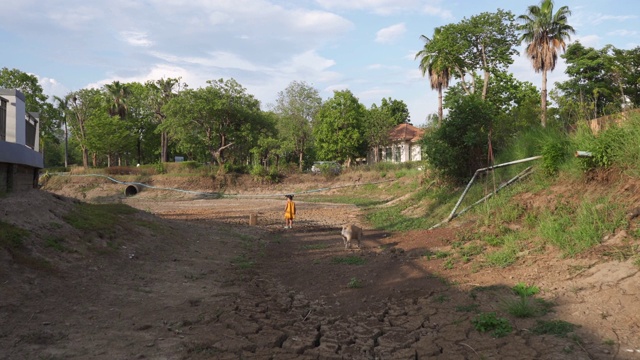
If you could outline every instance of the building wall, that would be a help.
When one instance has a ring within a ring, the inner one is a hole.
[[[25,99],[24,95],[20,92],[16,90],[6,89],[0,89],[0,95],[8,101],[7,108],[6,141],[22,145],[26,144]]]
[[[408,141],[403,142],[398,142],[390,145],[390,146],[377,149],[371,149],[366,160],[370,163],[374,163],[375,157],[375,151],[378,151],[379,155],[378,160],[380,162],[387,161],[397,163],[401,162],[420,161],[422,160],[421,156],[422,154],[420,145],[416,143],[412,143]]]
[[[37,187],[37,178],[38,170],[32,167],[14,164],[0,163],[0,193],[29,191]]]

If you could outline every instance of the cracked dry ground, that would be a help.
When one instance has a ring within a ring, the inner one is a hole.
[[[3,295],[0,301],[0,359],[453,359],[638,359],[636,353],[625,351],[638,346],[638,274],[631,269],[623,274],[597,272],[597,265],[572,280],[556,284],[564,268],[541,258],[536,260],[547,267],[550,277],[531,270],[535,264],[526,264],[523,269],[489,270],[471,274],[437,271],[443,264],[423,259],[424,250],[444,246],[454,233],[451,229],[399,234],[367,231],[361,250],[344,250],[339,234],[339,226],[346,221],[358,221],[358,210],[354,206],[297,202],[299,215],[293,230],[282,229],[282,200],[211,200],[181,199],[168,201],[139,195],[123,201],[144,211],[131,217],[131,223],[161,218],[163,225],[125,228],[129,240],[115,254],[76,262],[43,279],[42,274],[26,273],[24,278],[9,276],[0,286]],[[471,322],[477,311],[498,311],[509,294],[509,287],[519,281],[534,282],[571,314],[549,313],[545,319],[560,319],[582,324],[574,337],[563,338],[531,333],[535,320],[511,320],[515,331],[501,339],[475,330]],[[612,306],[608,318],[595,310],[608,302],[586,303],[584,298],[597,293],[575,291],[573,299],[567,289],[579,281],[585,290],[596,275],[603,277],[597,286],[612,289],[624,285],[631,296]],[[602,339],[608,336],[606,322],[620,321],[613,337],[620,346],[605,344]],[[353,255],[363,259],[364,265],[337,264],[335,259]],[[249,213],[258,213],[258,227],[246,226]],[[355,278],[362,285],[357,289],[348,286]]]

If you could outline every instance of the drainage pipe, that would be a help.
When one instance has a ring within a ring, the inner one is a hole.
[[[128,185],[127,185],[124,192],[125,196],[129,197],[130,196],[134,196],[138,194],[141,190],[141,187],[135,184],[130,184]]]

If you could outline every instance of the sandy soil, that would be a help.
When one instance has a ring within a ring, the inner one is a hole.
[[[283,229],[284,198],[264,196],[268,191],[255,189],[256,197],[218,199],[166,191],[146,190],[133,197],[122,197],[122,188],[104,181],[90,186],[73,181],[63,187],[0,198],[0,220],[28,229],[33,235],[22,249],[0,249],[0,359],[493,359],[640,359],[640,270],[629,261],[605,261],[595,252],[576,259],[562,259],[551,250],[531,255],[505,269],[473,267],[473,262],[447,270],[444,259],[427,258],[424,254],[449,250],[460,230],[473,231],[474,224],[461,219],[444,228],[403,233],[387,233],[368,229],[355,206],[297,201],[298,216],[292,229]],[[74,230],[64,219],[76,198],[97,202],[121,202],[142,210],[136,214],[123,216],[123,222],[109,233]],[[505,314],[504,303],[515,300],[510,288],[520,282],[537,285],[542,290],[536,297],[556,304],[547,315],[531,319],[518,319]],[[494,312],[509,319],[514,331],[500,338],[476,330],[471,320],[480,312]],[[346,221],[365,225],[365,239],[361,248],[345,250],[338,229]],[[566,337],[534,334],[531,329],[540,320],[563,320],[579,326]],[[62,252],[46,245],[64,238]],[[249,214],[257,215],[257,226],[248,226]],[[362,265],[339,263],[352,258],[361,259]],[[284,189],[272,188],[272,194],[279,194]],[[241,189],[242,194],[250,194],[252,189]]]

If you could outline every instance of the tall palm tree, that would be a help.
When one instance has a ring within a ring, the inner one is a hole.
[[[118,81],[115,81],[111,84],[104,85],[109,95],[112,102],[109,108],[109,116],[118,116],[122,119],[126,118],[127,110],[127,97],[129,96],[130,92],[129,88],[127,84],[123,84]]]
[[[68,166],[68,138],[67,117],[69,114],[69,103],[71,99],[70,95],[65,96],[64,99],[54,95],[54,101],[58,103],[57,109],[62,120],[64,125],[64,143],[65,141],[64,150],[64,162],[65,170]]]
[[[443,106],[442,93],[449,85],[449,81],[452,75],[452,71],[451,67],[447,62],[445,55],[433,50],[431,45],[433,45],[437,40],[441,30],[440,28],[436,28],[432,39],[430,39],[424,35],[419,36],[424,42],[424,48],[415,54],[415,59],[420,59],[419,69],[421,70],[423,77],[427,74],[429,75],[431,89],[438,91],[438,111],[439,125],[441,125],[443,117]]]
[[[575,34],[574,28],[567,23],[568,17],[571,13],[567,6],[560,7],[556,13],[553,13],[553,0],[541,0],[540,6],[533,5],[528,7],[527,13],[518,17],[518,19],[521,23],[518,28],[522,33],[519,41],[527,43],[526,52],[532,63],[536,73],[542,72],[541,107],[542,107],[541,124],[544,128],[546,125],[547,99],[547,72],[555,69],[559,50],[565,51],[566,47],[566,41],[570,40],[570,34]]]

